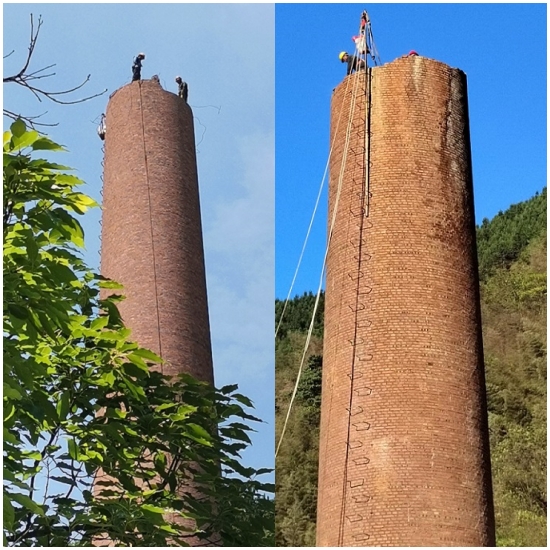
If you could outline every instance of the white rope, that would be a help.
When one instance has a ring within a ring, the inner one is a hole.
[[[294,286],[298,274],[313,224],[326,178],[333,149],[342,114],[342,110],[341,110],[338,118],[336,127],[330,148],[320,187],[318,193],[313,212],[299,258],[294,274],[279,320],[275,333],[275,339],[277,336]],[[346,93],[349,85],[349,79],[347,80],[345,93]]]
[[[336,196],[327,243],[325,250],[317,294],[313,312],[298,372],[296,381],[287,412],[275,454],[277,456],[283,440],[299,385],[306,355],[308,350],[312,335],[315,317],[318,307],[322,285],[330,243],[337,213],[344,172],[351,133],[351,128],[356,102],[358,83],[360,78],[356,71],[354,79],[354,86],[352,92],[352,100],[346,133],[346,137],[339,176]],[[344,94],[344,100],[345,100],[350,79],[348,80]],[[335,130],[333,142],[337,134]],[[343,107],[343,102],[340,114],[341,117]]]

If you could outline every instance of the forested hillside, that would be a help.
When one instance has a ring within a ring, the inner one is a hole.
[[[546,363],[547,359],[546,296],[547,237],[546,232],[546,188],[530,200],[512,206],[477,228],[478,253],[481,286],[483,330],[495,509],[497,528],[497,542],[499,546],[546,546]],[[315,546],[315,517],[322,353],[322,335],[323,319],[321,306],[296,400],[277,459],[276,470],[276,546]],[[309,293],[289,301],[276,339],[276,385],[277,441],[281,430],[302,354],[315,296]],[[276,299],[276,324],[278,326],[284,303]]]

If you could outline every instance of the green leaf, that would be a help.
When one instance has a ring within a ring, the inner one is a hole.
[[[157,412],[159,412],[165,410],[169,408],[172,408],[177,406],[177,403],[163,403],[157,407],[156,408]]]
[[[37,461],[43,460],[42,459],[42,455],[39,451],[35,451],[29,450],[27,451],[23,451],[22,453],[25,458],[30,459]]]
[[[35,130],[25,132],[19,136],[14,135],[12,139],[13,145],[15,151],[23,149],[26,147],[31,146],[38,139],[39,135]]]
[[[225,395],[231,394],[233,392],[238,389],[238,384],[235,384],[231,385],[227,385],[223,387],[219,390],[219,392]]]
[[[4,528],[10,531],[12,530],[15,517],[15,512],[8,494],[4,493],[3,498],[3,524]]]
[[[144,397],[146,396],[142,387],[133,383],[132,381],[127,378],[123,380],[125,385],[133,396],[137,398]]]
[[[142,358],[146,359],[150,361],[158,364],[163,362],[162,358],[157,355],[151,351],[147,349],[143,348],[138,348],[132,353]]]
[[[108,386],[112,387],[114,384],[116,380],[115,375],[113,371],[110,371],[103,374],[102,373],[101,379],[106,381],[104,382],[106,382]]]
[[[3,385],[3,397],[9,399],[20,400],[22,397],[20,392],[12,386],[11,386],[4,382]]]
[[[201,426],[197,425],[198,424],[189,423],[188,425],[187,423],[187,428],[196,436],[207,441],[211,440],[211,434],[205,429]]]
[[[19,440],[10,432],[8,430],[5,426],[3,429],[3,439],[4,443],[9,442],[7,443],[11,443],[15,445],[19,443]]]
[[[27,319],[28,317],[28,313],[27,309],[20,306],[16,304],[8,304],[8,311],[15,317],[19,319]]]
[[[81,179],[74,175],[70,174],[60,173],[62,174],[55,174],[55,183],[59,185],[66,185],[72,187],[76,185],[81,185],[85,183]],[[65,167],[60,167],[63,169],[68,169]],[[95,202],[92,198],[91,201]]]
[[[183,405],[178,407],[178,410],[174,413],[169,416],[171,420],[176,422],[187,419],[191,414],[197,410],[197,407],[192,406],[188,405]],[[205,432],[208,438],[209,434]],[[196,431],[193,432],[197,435]],[[198,425],[197,428],[201,428]],[[156,409],[159,411],[159,408]]]
[[[122,289],[123,287],[124,286],[114,281],[108,280],[100,280],[99,282],[99,286],[100,288],[109,289]]]
[[[145,371],[148,369],[147,365],[143,360],[142,358],[138,356],[135,352],[131,352],[133,353],[128,354],[128,359],[135,365],[141,369]]]
[[[274,469],[268,468],[261,468],[257,470],[256,469],[255,475],[257,476],[265,474],[271,473],[275,470]]]
[[[107,326],[109,319],[107,316],[100,316],[98,317],[92,321],[91,325],[91,329],[94,330],[99,330]]]
[[[120,418],[126,418],[127,414],[126,411],[117,408],[115,411],[116,415]]]
[[[69,283],[76,280],[78,278],[73,271],[67,266],[60,263],[53,263],[53,262],[48,265],[50,273],[55,277],[57,284],[65,283]]]
[[[8,404],[6,403],[3,408],[4,412],[4,422],[6,422],[12,418],[16,412],[16,407],[12,404]]]
[[[71,198],[71,206],[77,208],[81,213],[85,213],[88,208],[97,207],[99,206],[97,202],[90,197],[89,196],[79,193],[77,194],[73,194]]]
[[[67,440],[69,456],[73,459],[76,460],[78,459],[78,449],[76,443],[74,439],[71,438]]]
[[[56,409],[60,420],[63,421],[65,420],[68,414],[70,407],[70,395],[68,391],[62,394],[60,399],[57,404]]]
[[[232,397],[241,403],[248,407],[249,407],[253,408],[253,404],[251,400],[245,396],[241,394],[234,394]]]
[[[160,452],[158,453],[157,453],[154,459],[154,464],[157,470],[163,474],[166,470],[166,456],[164,453]]]
[[[11,496],[12,500],[22,505],[26,509],[32,513],[41,516],[45,515],[43,508],[31,499],[29,496],[18,493],[12,493]]]
[[[43,137],[38,139],[34,142],[32,146],[33,150],[40,150],[61,151],[67,150],[62,146],[59,145],[48,138]]]
[[[72,479],[66,476],[51,476],[51,480],[68,485],[74,485],[75,481]]]
[[[24,134],[26,130],[26,126],[23,120],[21,119],[17,119],[16,121],[11,124],[10,129],[12,134],[16,137],[20,137]]]
[[[166,511],[166,509],[150,504],[143,504],[141,507],[142,510],[145,510],[154,513],[160,514],[164,514]]]
[[[117,331],[112,331],[108,330],[110,331],[103,331],[99,336],[100,339],[110,341],[117,341],[124,340],[124,335]]]

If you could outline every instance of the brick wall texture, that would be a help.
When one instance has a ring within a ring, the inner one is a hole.
[[[126,298],[120,305],[121,314],[127,326],[132,329],[131,339],[161,355],[166,362],[162,370],[170,376],[185,371],[202,380],[213,382],[212,356],[209,323],[192,111],[190,107],[176,95],[164,90],[155,81],[145,80],[131,83],[118,90],[111,96],[107,109],[104,172],[101,265],[101,274],[123,284]]]
[[[424,57],[409,57],[347,77],[334,91],[331,109],[331,143],[335,143],[330,162],[329,227],[336,208],[327,264],[317,535],[317,546],[493,546],[495,542],[480,315],[466,82],[465,73]],[[349,114],[353,115],[346,147]]]

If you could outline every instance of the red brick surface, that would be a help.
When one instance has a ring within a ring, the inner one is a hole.
[[[495,544],[478,288],[466,82],[463,72],[422,57],[402,58],[371,71],[370,94],[365,73],[349,76],[336,88],[332,101],[332,137],[336,139],[330,163],[329,225],[335,206],[353,94],[357,98],[327,265],[317,538],[317,546],[490,546]],[[370,104],[370,132],[366,132],[366,110]]]
[[[106,127],[101,260],[102,274],[123,284],[126,298],[119,306],[125,322],[132,330],[132,339],[160,354],[166,362],[163,368],[165,374],[190,373],[202,380],[213,382],[212,360],[196,162],[192,111],[188,105],[177,96],[162,89],[158,83],[146,80],[131,83],[118,90],[111,96],[106,113]]]

